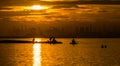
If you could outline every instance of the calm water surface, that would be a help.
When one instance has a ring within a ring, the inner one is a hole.
[[[119,38],[76,38],[76,42],[77,40],[78,44],[74,45],[69,44],[71,40],[71,38],[57,38],[58,41],[62,41],[64,43],[62,44],[43,44],[35,43],[37,44],[27,43],[29,44],[23,43],[1,43],[0,46],[0,66],[120,66],[120,47],[119,49],[120,43]],[[36,38],[36,40],[44,41],[49,39],[47,38]],[[19,40],[32,40],[32,38],[22,38]],[[101,48],[102,43],[103,45],[107,45],[107,48]]]

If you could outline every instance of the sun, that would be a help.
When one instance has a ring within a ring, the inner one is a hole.
[[[31,9],[34,10],[41,10],[46,9],[42,6],[38,5],[35,5],[31,6]]]

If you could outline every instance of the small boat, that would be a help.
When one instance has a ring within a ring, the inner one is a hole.
[[[74,38],[73,38],[71,43],[69,44],[77,44],[77,43]]]
[[[72,41],[70,44],[78,44],[75,42],[73,43]]]
[[[72,42],[69,44],[78,44],[76,43],[72,43]]]
[[[40,42],[42,43],[46,43],[55,44],[59,44],[63,43],[58,41],[54,38],[56,37],[51,37],[50,36],[49,41],[45,42]]]
[[[63,43],[58,41],[54,42],[47,41],[44,41],[40,42],[34,42],[37,43],[44,43],[55,44],[61,44]]]

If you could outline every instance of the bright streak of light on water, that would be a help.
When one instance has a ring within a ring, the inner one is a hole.
[[[33,47],[33,66],[41,66],[41,44],[34,44]]]

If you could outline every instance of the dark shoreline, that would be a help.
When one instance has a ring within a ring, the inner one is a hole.
[[[62,44],[62,42],[56,41],[57,42],[45,41],[39,41],[41,42],[34,41],[22,40],[9,39],[5,40],[4,38],[4,40],[0,40],[0,43],[42,43],[55,44]]]

